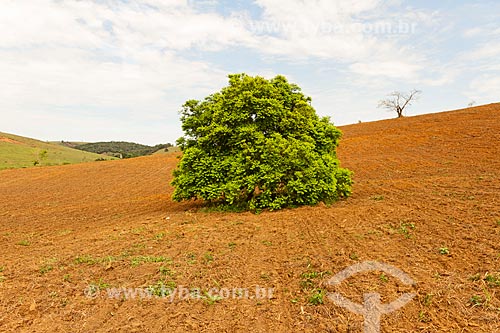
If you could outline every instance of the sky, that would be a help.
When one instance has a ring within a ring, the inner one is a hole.
[[[182,134],[179,112],[183,103],[191,99],[202,99],[226,86],[229,73],[244,73],[271,78],[279,74],[300,86],[306,96],[312,96],[312,105],[320,116],[330,116],[336,126],[391,118],[397,115],[376,107],[379,101],[394,91],[422,90],[421,96],[407,111],[408,116],[463,108],[472,103],[479,105],[500,101],[500,1],[421,0],[417,1],[389,0],[141,0],[0,0],[0,131],[46,140],[85,141],[131,141],[145,144],[172,143]]]

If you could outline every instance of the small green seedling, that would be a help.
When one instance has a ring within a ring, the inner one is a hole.
[[[439,249],[439,253],[442,255],[449,255],[450,253],[449,249],[447,249],[449,248],[444,246]]]
[[[481,306],[484,302],[482,296],[478,295],[474,295],[469,299],[469,303],[473,306]]]
[[[382,282],[386,283],[390,280],[389,279],[384,273],[381,273],[381,275],[379,277]]]
[[[324,291],[320,289],[317,289],[313,291],[308,300],[309,303],[316,306],[324,303],[324,299],[325,293]]]

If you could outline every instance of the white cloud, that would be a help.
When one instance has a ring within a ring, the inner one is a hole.
[[[485,33],[484,29],[481,27],[475,27],[468,29],[463,32],[464,37],[471,38],[472,38],[476,37]]]
[[[264,36],[260,49],[271,54],[279,54],[291,57],[305,57],[314,56],[322,58],[349,61],[367,57],[377,44],[376,38],[364,35],[362,30],[363,26],[358,24],[354,16],[377,6],[381,2],[370,0],[363,0],[351,2],[324,0],[319,0],[306,2],[297,0],[291,1],[285,1],[257,0],[256,3],[263,8],[264,12],[261,21],[252,22],[250,29],[263,32]]]
[[[201,79],[207,73],[220,74],[220,71],[200,62],[184,60],[172,52],[195,47],[200,49],[221,47],[245,38],[245,31],[235,30],[238,26],[232,22],[214,14],[197,14],[188,7],[185,1],[150,1],[139,6],[135,1],[128,4],[120,2],[110,2],[117,7],[86,1],[64,1],[60,2],[46,1],[5,1],[0,12],[0,30],[12,32],[0,34],[0,45],[3,49],[0,53],[3,74],[8,75],[11,81],[53,82],[62,79],[58,84],[62,87],[67,86],[69,78],[77,78],[76,83],[84,81],[100,85],[112,80],[117,90],[136,85],[145,78],[145,85],[162,83],[164,88],[171,86],[181,86],[193,77],[193,73],[199,73],[198,81],[201,85],[214,79]],[[124,75],[130,75],[132,79],[125,84],[121,81]],[[146,3],[157,8],[147,7]]]
[[[487,74],[479,77],[473,80],[470,84],[469,90],[465,93],[470,99],[480,101],[481,103],[494,102],[498,102],[500,99],[500,75],[495,75]]]
[[[191,98],[201,98],[221,86],[226,80],[226,72],[216,66],[196,60],[189,60],[181,56],[178,52],[195,46],[200,49],[222,47],[240,38],[231,21],[214,14],[200,14],[195,12],[183,1],[162,1],[132,2],[111,1],[104,3],[88,1],[16,1],[4,0],[0,13],[0,30],[10,32],[0,34],[0,108],[3,125],[15,129],[22,125],[21,113],[30,124],[24,125],[36,130],[40,127],[40,119],[66,119],[65,113],[72,112],[72,118],[87,126],[87,130],[79,127],[72,130],[93,131],[93,127],[109,127],[119,122],[124,132],[129,131],[137,122],[145,119],[160,120],[175,120],[163,126],[177,128],[177,111],[184,100]]]
[[[396,78],[403,78],[410,79],[415,77],[417,73],[421,68],[421,66],[406,62],[400,61],[392,61],[390,62],[362,63],[356,63],[350,66],[351,70],[356,73],[362,75],[383,77]]]
[[[262,20],[246,23],[250,30],[256,32],[262,42],[258,47],[261,52],[293,59],[309,58],[314,57],[325,60],[331,60],[347,64],[354,73],[369,76],[374,75],[397,79],[416,78],[425,66],[426,57],[420,54],[416,48],[410,49],[404,46],[419,25],[431,25],[429,18],[438,16],[434,13],[428,13],[421,10],[409,10],[401,7],[398,1],[359,0],[349,2],[338,0],[317,0],[308,2],[297,0],[257,0],[256,3],[264,9]]]
[[[409,85],[443,86],[452,83],[462,72],[474,70],[490,73],[485,79],[496,89],[498,80],[490,72],[498,69],[499,48],[496,42],[500,29],[497,23],[488,23],[464,32],[465,40],[477,42],[476,49],[449,59],[440,55],[440,43],[454,32],[444,29],[439,13],[410,7],[404,1],[360,0],[351,1],[337,0],[255,0],[252,5],[260,7],[263,15],[255,20],[255,14],[241,10],[228,14],[217,13],[217,0],[80,0],[2,0],[0,15],[0,108],[3,124],[22,124],[21,114],[34,123],[65,118],[65,124],[81,123],[88,127],[97,124],[110,128],[119,122],[118,128],[129,131],[142,119],[150,119],[162,124],[160,129],[179,132],[177,111],[185,99],[202,97],[220,88],[226,81],[226,65],[222,59],[226,50],[236,48],[241,55],[247,50],[260,59],[241,59],[241,68],[248,68],[247,72],[269,76],[291,69],[289,78],[320,77],[326,81],[321,83],[297,82],[312,89],[316,104],[328,106],[332,96],[346,105],[359,94],[365,96],[368,89],[373,98],[402,84]],[[320,69],[329,66],[335,68],[335,73],[345,84],[338,86],[328,83]],[[474,82],[470,89],[471,95],[492,95],[492,90]],[[306,73],[294,72],[291,63],[309,67]]]
[[[120,109],[124,112],[142,109],[160,113],[169,105],[169,93],[179,96],[200,95],[225,82],[225,71],[202,62],[184,59],[182,52],[189,50],[215,50],[240,45],[254,49],[261,53],[296,58],[316,57],[354,63],[350,68],[356,73],[394,78],[415,76],[420,66],[395,59],[390,55],[403,53],[396,43],[378,36],[366,34],[357,16],[368,11],[383,8],[382,2],[377,0],[358,0],[353,2],[317,0],[313,2],[259,0],[255,2],[264,9],[263,20],[251,24],[277,24],[278,31],[257,32],[244,15],[225,17],[214,12],[201,12],[194,9],[188,1],[178,0],[167,1],[153,0],[124,2],[120,1],[50,1],[4,0],[0,14],[0,30],[12,32],[0,34],[0,71],[2,75],[0,83],[0,95],[3,106],[17,106],[27,110],[67,108],[73,106],[92,109],[105,108]]]
[[[466,58],[467,58],[474,61],[475,60],[489,59],[493,59],[500,56],[500,44],[496,43],[486,43],[471,51],[466,54]]]

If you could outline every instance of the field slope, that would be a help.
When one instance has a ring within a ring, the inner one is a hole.
[[[62,146],[57,144],[45,142],[20,136],[0,132],[0,169],[19,168],[54,165],[70,164],[93,161],[100,158],[109,159],[111,158],[102,155],[86,152]]]
[[[197,202],[177,203],[171,201],[171,174],[178,161],[174,154],[156,155],[112,162],[87,163],[62,167],[6,170],[0,172],[0,330],[6,332],[313,332],[363,332],[363,317],[338,306],[324,294],[337,292],[357,303],[363,303],[363,293],[379,292],[382,303],[389,303],[405,292],[417,294],[405,307],[381,317],[382,332],[500,332],[500,103],[462,110],[345,126],[339,153],[343,165],[355,172],[354,196],[329,207],[325,205],[258,214],[203,212]],[[410,287],[384,272],[360,273],[333,287],[326,283],[333,275],[351,265],[370,260],[393,265],[408,274],[416,283]],[[201,290],[198,300],[187,293],[147,299],[145,294],[107,294],[108,288],[145,288],[161,296],[163,286]],[[208,297],[210,289],[235,288],[248,288],[249,297],[241,290],[228,298]],[[257,288],[273,288],[272,297],[255,298]]]

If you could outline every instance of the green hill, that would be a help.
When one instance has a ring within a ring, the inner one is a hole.
[[[104,142],[88,143],[74,146],[75,149],[79,149],[85,151],[101,154],[105,154],[109,155],[118,156],[124,158],[138,157],[141,156],[150,155],[160,150],[165,150],[172,146],[171,144],[161,144],[154,146],[149,146],[130,142],[114,141],[109,142]]]
[[[114,158],[106,156],[74,149],[55,144],[10,134],[0,132],[0,169],[19,168],[38,166],[43,166],[69,164],[94,161],[101,159],[109,160]]]

